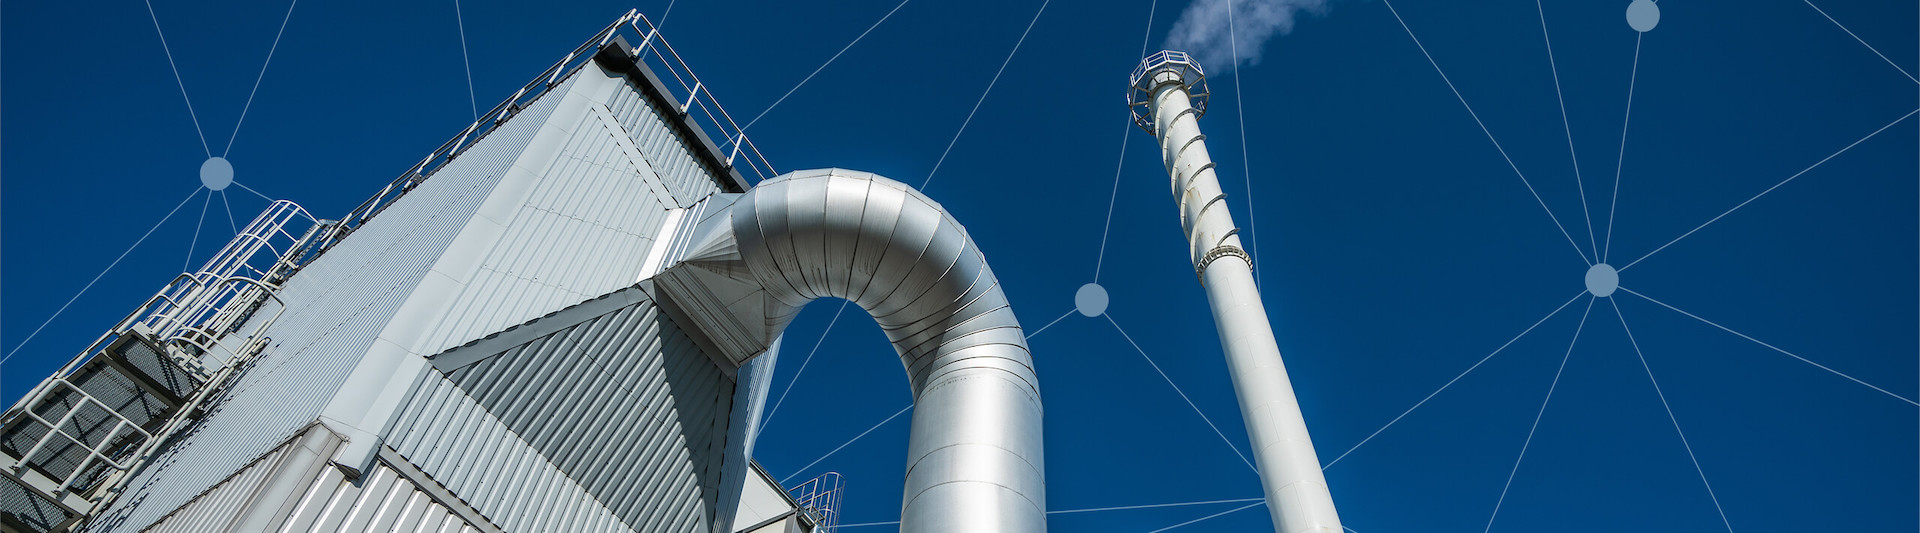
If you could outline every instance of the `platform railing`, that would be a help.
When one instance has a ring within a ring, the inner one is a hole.
[[[705,131],[718,134],[717,148],[724,153],[723,170],[737,171],[751,184],[780,174],[700,79],[666,40],[652,20],[632,9],[542,72],[508,98],[482,114],[470,125],[392,181],[334,225],[318,242],[318,251],[322,253],[370,220],[496,128],[557,85],[572,71],[589,61],[599,49],[615,42],[616,35],[641,43],[627,52],[659,75],[673,100],[679,104],[677,111]]]
[[[0,415],[0,482],[10,482],[31,494],[0,499],[0,511],[18,515],[17,504],[44,510],[36,501],[58,506],[66,516],[46,530],[65,530],[115,497],[126,481],[154,457],[169,437],[186,428],[211,395],[270,344],[266,332],[287,308],[280,300],[278,283],[299,269],[325,225],[318,222],[296,238],[287,224],[302,217],[313,218],[292,202],[277,201],[268,208],[197,271],[179,274]],[[238,328],[247,323],[257,324],[243,338],[235,337]],[[254,316],[269,302],[275,304],[271,316]]]
[[[806,515],[814,524],[813,533],[831,533],[837,525],[840,506],[844,490],[844,481],[841,475],[836,472],[828,472],[787,490],[789,495],[795,501],[799,512]]]

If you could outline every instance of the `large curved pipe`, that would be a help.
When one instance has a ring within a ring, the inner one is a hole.
[[[769,345],[808,302],[825,297],[846,298],[867,311],[884,328],[907,372],[915,401],[902,508],[902,530],[916,532],[974,531],[1039,532],[1046,530],[1041,428],[1042,408],[1031,357],[1023,333],[993,273],[964,229],[937,203],[902,183],[868,173],[830,169],[796,172],[766,180],[722,208],[711,209],[693,230],[685,260],[660,276],[669,298],[709,330],[716,320],[736,321],[717,337],[736,337],[727,356],[738,362]]]

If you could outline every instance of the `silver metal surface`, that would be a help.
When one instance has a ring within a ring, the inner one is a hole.
[[[107,530],[137,530],[170,512],[309,425],[333,397],[385,325],[392,321],[405,295],[416,288],[464,225],[475,213],[513,161],[512,157],[482,157],[487,153],[519,154],[558,102],[559,97],[537,100],[482,140],[464,156],[439,168],[434,179],[421,183],[377,220],[372,220],[286,281],[281,292],[286,311],[265,335],[275,341],[210,409],[208,416],[157,459],[155,465],[132,479],[126,494],[102,514],[100,521],[121,525]]]
[[[596,530],[661,528],[672,531],[709,531],[719,509],[735,386],[639,289],[624,289],[433,357],[435,368],[404,408],[388,442],[395,450],[510,531],[564,531],[568,519],[583,520]]]
[[[282,298],[262,309],[286,315],[269,329],[251,321],[240,330],[274,340],[200,424],[130,486],[130,492],[108,512],[106,530],[138,530],[164,516],[319,419],[344,436],[333,461],[365,483],[386,463],[375,459],[396,423],[419,377],[432,372],[427,356],[635,283],[672,213],[720,190],[742,190],[746,177],[772,176],[772,168],[644,17],[629,13],[395,180],[322,237],[321,255],[285,283]],[[619,529],[622,512],[659,502],[666,516],[712,515],[720,467],[694,477],[695,462],[646,453],[703,440],[707,456],[745,462],[748,452],[732,435],[727,406],[737,399],[727,365],[672,397],[710,397],[708,408],[654,411],[709,420],[697,438],[631,422],[618,402],[662,401],[662,395],[642,399],[588,366],[567,370],[581,384],[540,402],[528,399],[532,386],[497,386],[498,398],[469,399],[463,417],[431,420],[451,458],[435,467],[449,473],[445,481],[504,520],[539,530]],[[573,417],[553,416],[512,427],[480,405],[481,399],[526,412],[542,404],[596,406]],[[651,348],[690,356],[678,360],[715,367],[707,356],[685,341],[663,345]],[[647,500],[639,493],[667,486],[695,485],[692,496]],[[444,403],[461,390],[456,384],[426,381]],[[657,446],[603,447],[616,439],[660,439]],[[678,483],[633,483],[619,476],[646,474]],[[659,332],[635,329],[628,338],[649,338]],[[604,449],[631,452],[618,457],[599,453]]]
[[[1132,75],[1129,100],[1139,106],[1142,95],[1150,95],[1147,104],[1144,128],[1157,135],[1190,248],[1189,253],[1204,286],[1229,367],[1276,532],[1340,533],[1342,528],[1281,357],[1260,294],[1251,273],[1251,258],[1243,249],[1199,128],[1192,87],[1204,86],[1203,73],[1183,52],[1165,51],[1148,57]]]
[[[730,360],[739,364],[765,350],[808,301],[831,297],[849,299],[870,313],[886,332],[907,371],[915,399],[900,529],[912,532],[964,531],[1037,532],[1046,530],[1040,394],[1024,335],[984,257],[962,228],[940,205],[901,183],[864,172],[830,169],[795,172],[770,179],[739,196],[717,196],[707,202],[723,203],[686,230],[691,236],[683,261],[654,278],[659,292]]]

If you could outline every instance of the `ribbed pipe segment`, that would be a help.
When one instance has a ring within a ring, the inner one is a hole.
[[[864,309],[884,328],[908,374],[915,400],[902,511],[902,532],[986,531],[997,532],[1040,532],[1045,530],[1044,464],[1042,458],[1042,406],[1031,357],[1022,330],[985,258],[961,225],[938,204],[904,184],[869,173],[832,169],[795,172],[762,182],[733,203],[728,212],[741,261],[766,291],[765,319],[770,334],[777,335],[808,302],[825,297],[846,298]]]

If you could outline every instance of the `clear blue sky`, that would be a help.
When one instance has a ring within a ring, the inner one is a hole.
[[[1340,0],[1264,46],[1262,62],[1241,66],[1246,136],[1240,135],[1233,77],[1215,71],[1213,111],[1202,120],[1237,218],[1255,240],[1267,305],[1323,463],[1334,459],[1579,292],[1595,240],[1622,266],[1750,199],[1754,200],[1623,272],[1621,285],[1829,368],[1833,373],[1622,291],[1614,297],[1699,464],[1697,472],[1608,299],[1597,299],[1569,353],[1588,299],[1581,298],[1326,471],[1346,524],[1359,533],[1484,530],[1511,476],[1493,531],[1724,531],[1720,510],[1738,531],[1913,531],[1920,526],[1920,409],[1901,399],[1918,397],[1916,120],[1910,116],[1757,199],[1753,197],[1916,109],[1917,15],[1913,2],[1815,1],[1859,40],[1802,1],[1669,0],[1641,44],[1630,121],[1623,121],[1636,44],[1623,0],[1543,3],[1566,113],[1564,123],[1537,8],[1526,1],[1392,3],[1513,163],[1504,158],[1382,1]],[[294,10],[239,132],[233,132],[288,6],[277,2],[152,2],[182,81],[177,85],[144,3],[11,2],[0,17],[0,350],[12,350],[195,187],[206,152],[180,93],[183,84],[213,155],[229,151],[240,183],[339,217],[472,120],[453,2],[304,1]],[[1094,278],[1111,193],[1113,217],[1099,280],[1112,294],[1111,316],[1238,448],[1247,446],[1236,404],[1150,136],[1127,128],[1121,93],[1140,50],[1151,0],[1050,4],[926,190],[958,216],[988,255],[1030,332],[1071,310],[1073,291]],[[1041,2],[953,3],[911,1],[749,132],[781,170],[836,166],[872,171],[914,184],[926,179]],[[1259,497],[1258,479],[1106,320],[1074,314],[1032,338],[1047,408],[1048,505],[1056,510]],[[679,4],[665,23],[666,34],[734,115],[755,116],[896,5],[896,0]],[[783,478],[908,404],[907,388],[884,336],[869,320],[849,313],[832,330],[766,431],[758,460]],[[1,395],[10,402],[182,268],[201,261],[231,235],[224,200],[242,224],[266,202],[235,187],[206,207],[197,195],[4,365]],[[666,1],[513,4],[475,0],[462,4],[473,89],[484,111],[629,7],[658,19]],[[849,480],[845,522],[896,520],[908,425],[902,416],[798,476],[837,469]],[[1148,531],[1235,508],[1238,503],[1053,515],[1054,531]],[[816,303],[789,330],[776,395],[832,319],[837,303]],[[1256,507],[1178,531],[1257,531],[1271,526]],[[1157,50],[1186,3],[1159,2],[1148,39]],[[1517,471],[1513,465],[1564,355],[1568,362]]]

